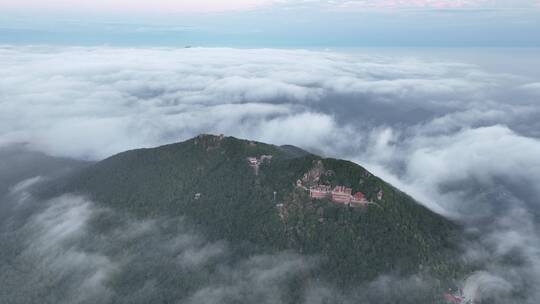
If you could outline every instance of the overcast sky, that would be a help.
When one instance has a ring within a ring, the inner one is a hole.
[[[122,45],[139,46],[161,45],[170,46],[196,45],[201,46],[255,47],[329,47],[387,46],[430,47],[450,46],[455,47],[485,46],[500,47],[540,46],[540,4],[535,0],[498,1],[494,0],[379,0],[335,1],[313,0],[239,0],[227,1],[207,0],[203,1],[187,0],[180,1],[166,0],[150,1],[104,0],[90,1],[42,0],[5,0],[0,3],[0,44]]]

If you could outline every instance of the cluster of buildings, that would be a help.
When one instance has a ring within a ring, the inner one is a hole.
[[[328,199],[335,203],[353,206],[361,206],[366,205],[369,203],[364,193],[360,192],[352,193],[352,189],[344,186],[339,185],[332,188],[328,185],[317,185],[309,188],[309,193],[311,198],[316,199]],[[382,190],[377,193],[377,199],[380,200],[383,198],[383,192]]]
[[[257,166],[267,160],[269,161],[272,159],[272,155],[263,155],[258,158],[256,157],[248,157],[247,159],[250,166]]]
[[[259,170],[259,166],[266,161],[268,161],[268,162],[272,160],[272,155],[261,155],[259,158],[255,157],[248,157],[247,160],[249,165],[255,170],[255,174],[258,175]]]

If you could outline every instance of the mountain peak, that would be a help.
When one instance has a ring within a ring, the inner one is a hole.
[[[228,240],[232,244],[253,244],[262,251],[292,250],[326,257],[326,273],[341,278],[371,279],[385,271],[412,273],[432,266],[433,273],[445,275],[449,268],[448,253],[456,249],[451,240],[458,228],[455,224],[432,212],[407,195],[372,174],[361,166],[348,161],[320,157],[293,146],[278,146],[220,135],[202,134],[185,142],[149,149],[128,151],[109,158],[90,167],[69,181],[67,190],[86,194],[94,200],[111,208],[121,209],[141,217],[187,217],[199,225],[211,238]]]

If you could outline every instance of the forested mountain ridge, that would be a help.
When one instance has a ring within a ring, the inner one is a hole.
[[[241,255],[252,251],[271,252],[290,250],[321,257],[321,267],[312,276],[323,276],[346,284],[374,278],[383,273],[409,274],[414,273],[426,273],[442,280],[450,280],[460,275],[461,271],[455,262],[457,247],[453,239],[462,230],[458,225],[429,210],[407,195],[352,162],[320,157],[291,146],[280,147],[231,137],[202,135],[184,142],[150,149],[140,149],[121,153],[90,166],[59,187],[56,191],[80,193],[108,207],[126,211],[139,217],[148,218],[184,216],[194,222],[211,239],[225,239],[238,248]],[[367,204],[356,208],[334,203],[329,199],[312,199],[308,189],[315,182],[333,187],[340,185],[364,194]],[[314,171],[317,179],[311,179]]]

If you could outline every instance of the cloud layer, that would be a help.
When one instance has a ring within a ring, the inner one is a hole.
[[[280,144],[293,144],[326,155],[354,160],[412,195],[434,211],[463,222],[472,235],[482,235],[480,243],[463,245],[468,249],[464,261],[481,265],[484,270],[471,276],[464,287],[471,298],[486,299],[495,294],[507,303],[536,303],[539,297],[533,286],[540,284],[540,235],[538,227],[540,164],[540,139],[538,78],[516,74],[511,70],[501,73],[487,72],[479,66],[457,62],[405,57],[391,57],[302,50],[174,49],[70,48],[40,47],[2,47],[0,54],[0,146],[24,143],[30,150],[85,160],[98,160],[123,150],[158,145],[186,139],[201,133],[219,133]],[[79,259],[90,262],[72,275],[86,278],[79,283],[92,289],[107,285],[106,278],[117,273],[125,261],[108,252],[78,249],[80,237],[91,238],[93,234],[77,223],[91,222],[93,214],[101,212],[83,198],[68,195],[54,200],[16,231],[38,248],[30,250],[22,248],[15,259],[31,259],[40,265],[56,266],[49,254],[74,263]],[[188,301],[222,302],[249,291],[248,299],[268,298],[270,303],[279,303],[279,293],[271,289],[258,289],[252,282],[284,282],[267,276],[266,270],[283,279],[311,268],[304,258],[283,252],[286,268],[273,257],[258,257],[240,262],[203,288],[192,292]],[[166,245],[149,243],[143,238],[137,246],[158,246],[163,253],[174,249],[176,266],[187,270],[222,261],[227,255],[227,244],[207,242],[191,234]],[[28,172],[4,179],[4,193],[16,201],[32,200],[23,189],[41,180]],[[333,295],[333,287],[318,286],[302,296]],[[144,234],[159,228],[152,223],[137,223],[137,229],[120,228]],[[59,247],[67,243],[65,251],[52,253],[53,248],[39,245],[43,237]],[[407,278],[402,286],[426,287],[415,278]],[[158,288],[155,281],[149,280],[140,287],[141,292]],[[4,162],[5,172],[16,172],[15,162]],[[98,293],[104,297],[114,297],[115,289]],[[59,273],[61,268],[46,268],[48,272]],[[385,287],[385,278],[372,283]],[[119,237],[108,231],[110,242]],[[516,300],[515,294],[520,292],[526,295]]]
[[[416,59],[397,59],[366,56],[348,56],[334,53],[276,50],[194,49],[42,48],[5,48],[0,50],[2,66],[0,88],[3,93],[0,101],[2,106],[0,129],[0,142],[28,142],[38,149],[52,154],[97,159],[131,148],[154,145],[187,138],[201,132],[224,133],[281,143],[291,143],[313,147],[334,132],[357,132],[351,128],[365,126],[357,136],[365,135],[371,126],[429,124],[434,127],[424,129],[454,132],[465,125],[515,124],[518,131],[536,134],[538,129],[520,128],[517,117],[531,117],[538,112],[527,95],[535,84],[521,84],[515,76],[488,74],[471,65],[440,62],[423,62]],[[500,104],[489,93],[500,93],[503,83],[506,94],[516,93],[519,99]],[[297,125],[302,128],[291,128],[283,137],[280,126]],[[355,143],[348,139],[339,146]]]

